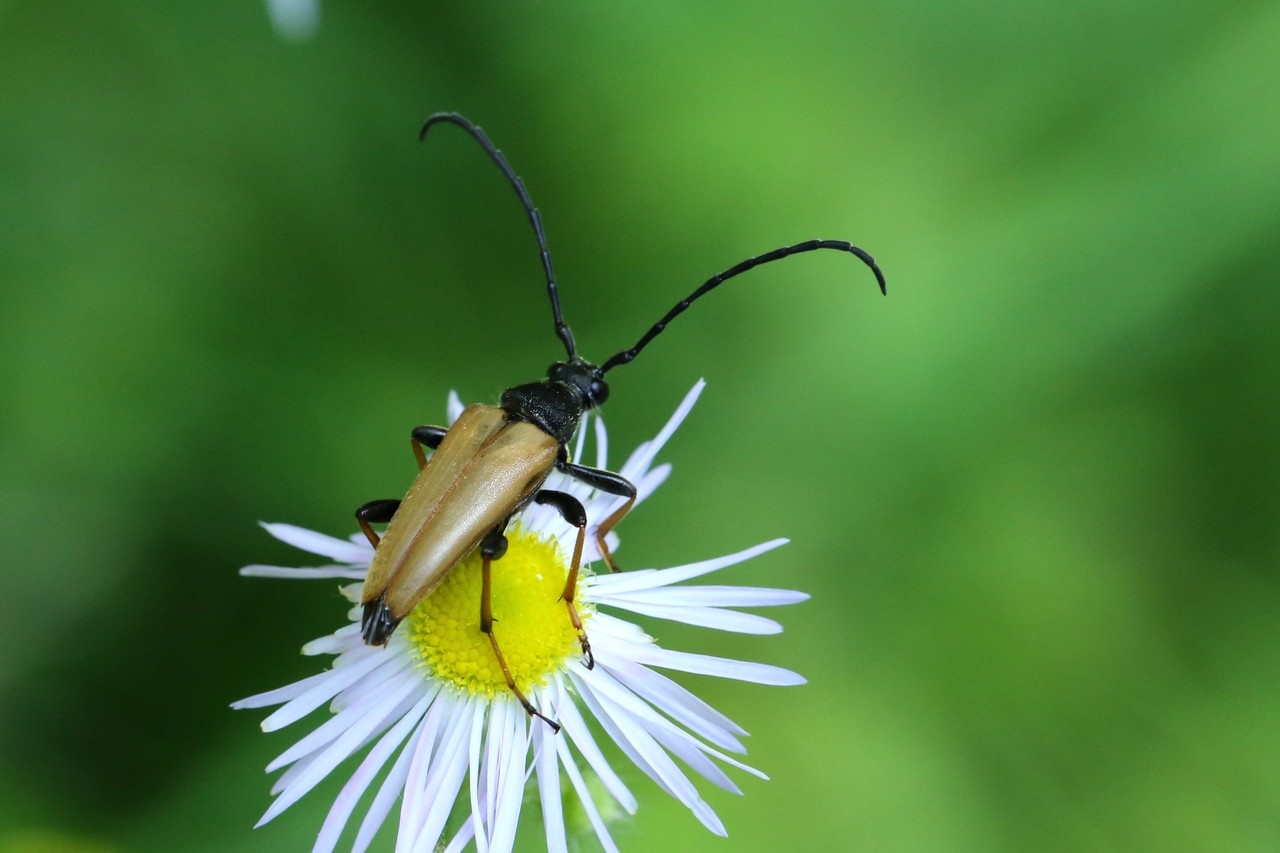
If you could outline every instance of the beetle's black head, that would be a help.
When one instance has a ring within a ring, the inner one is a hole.
[[[604,403],[608,396],[608,387],[596,366],[576,357],[568,361],[554,363],[549,370],[547,379],[510,388],[501,396],[501,407],[515,418],[534,424],[564,445],[572,439],[583,413]]]
[[[556,362],[548,370],[548,381],[563,384],[573,388],[581,399],[583,411],[596,408],[608,400],[609,388],[599,368],[580,358],[576,357],[566,362]]]

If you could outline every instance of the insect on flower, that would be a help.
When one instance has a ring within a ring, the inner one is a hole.
[[[559,725],[537,709],[517,684],[493,626],[491,565],[507,552],[507,529],[512,517],[531,503],[552,507],[578,532],[561,598],[589,670],[594,664],[590,642],[574,600],[589,518],[581,502],[568,492],[543,487],[553,470],[607,494],[623,498],[623,503],[593,529],[596,548],[611,572],[619,571],[605,539],[636,501],[637,487],[620,474],[571,462],[567,449],[585,412],[604,404],[610,392],[604,376],[612,369],[631,362],[674,319],[698,299],[726,281],[760,265],[804,252],[827,249],[852,253],[871,269],[883,293],[885,280],[871,255],[845,241],[812,240],[781,248],[745,260],[715,276],[677,303],[632,346],[595,365],[578,356],[571,331],[562,314],[558,291],[540,217],[524,184],[481,128],[457,113],[436,113],[422,127],[421,137],[437,124],[449,123],[464,129],[502,170],[526,211],[539,246],[556,333],[566,349],[567,359],[554,363],[543,380],[508,388],[497,406],[475,404],[467,407],[451,427],[419,426],[412,430],[412,446],[421,470],[404,498],[369,501],[356,511],[357,521],[376,550],[363,588],[361,634],[368,645],[384,645],[402,620],[433,593],[467,555],[477,548],[481,559],[480,630],[487,638],[507,686],[527,712],[559,731]],[[381,537],[370,525],[374,523],[388,523]],[[428,460],[423,448],[435,451]]]
[[[762,263],[821,248],[852,252],[884,280],[869,255],[847,243],[812,240],[749,259],[709,280],[673,308],[634,345],[596,366],[578,357],[562,314],[539,216],[519,178],[480,129],[456,114],[440,114],[422,129],[447,121],[467,131],[500,167],[525,207],[541,250],[556,330],[568,353],[542,381],[509,389],[496,407],[449,402],[447,427],[418,427],[412,435],[421,473],[404,499],[370,502],[356,513],[362,530],[349,541],[284,524],[264,525],[271,536],[334,562],[312,567],[245,566],[243,576],[347,579],[341,593],[356,606],[342,627],[303,646],[304,655],[334,655],[331,669],[233,703],[233,708],[277,707],[261,724],[268,733],[299,722],[327,703],[329,715],[268,764],[268,771],[283,770],[259,826],[272,820],[361,753],[314,840],[316,853],[331,853],[369,790],[352,849],[367,851],[394,808],[398,809],[397,852],[460,851],[474,839],[476,850],[509,853],[515,845],[527,792],[536,785],[547,851],[567,853],[570,843],[593,836],[605,851],[617,851],[609,826],[638,810],[638,800],[596,741],[603,734],[628,761],[718,836],[728,832],[687,772],[731,793],[742,793],[721,765],[768,778],[732,755],[745,753],[744,728],[659,670],[776,686],[803,685],[804,677],[775,665],[669,649],[620,612],[737,634],[778,634],[779,622],[739,609],[791,605],[808,597],[794,590],[688,583],[784,545],[779,538],[724,556],[679,566],[617,573],[611,552],[619,543],[612,529],[630,509],[652,496],[671,470],[656,457],[692,409],[703,386],[699,381],[654,438],[643,443],[612,474],[604,419],[590,412],[607,397],[606,371],[632,360],[675,317],[718,284]],[[595,468],[580,464],[590,417],[594,420]],[[613,571],[596,575],[581,566],[598,558]],[[370,525],[390,523],[380,538]]]

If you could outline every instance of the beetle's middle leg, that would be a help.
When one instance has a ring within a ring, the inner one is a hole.
[[[624,503],[596,527],[595,536],[598,548],[610,571],[615,573],[619,571],[606,542],[606,536],[627,513],[635,503],[637,496],[636,486],[627,479],[619,474],[570,462],[565,458],[559,458],[555,463],[558,470],[594,488],[609,494],[627,498]]]
[[[411,432],[411,444],[420,470],[426,467],[427,459],[423,450],[424,446],[434,451],[439,447],[449,428],[443,427],[426,425],[415,427]]]
[[[388,523],[401,504],[399,499],[381,499],[368,502],[358,508],[355,512],[355,516],[362,530],[375,549],[379,546],[380,538],[370,525],[372,523]]]
[[[507,539],[503,531],[507,523],[505,519],[501,524],[483,538],[479,546],[482,559],[482,576],[480,630],[487,636],[503,674],[507,686],[517,698],[528,714],[544,721],[557,733],[561,730],[559,725],[548,718],[536,709],[515,683],[493,630],[493,622],[491,598],[491,562],[501,558],[507,550]]]
[[[577,634],[586,662],[587,669],[594,668],[594,659],[589,641],[581,619],[574,602],[585,536],[587,521],[585,509],[576,498],[565,492],[544,489],[538,492],[533,499],[536,504],[553,506],[567,523],[578,528],[571,564],[561,598],[565,601],[571,623]]]

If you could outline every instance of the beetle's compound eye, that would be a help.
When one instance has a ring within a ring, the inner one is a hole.
[[[609,388],[606,382],[602,379],[598,378],[593,378],[589,388],[589,396],[592,402],[596,406],[601,405],[607,401],[609,394]]]

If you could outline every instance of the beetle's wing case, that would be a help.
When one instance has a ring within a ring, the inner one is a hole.
[[[388,526],[375,553],[364,587],[363,599],[366,604],[383,593],[396,570],[402,563],[416,536],[437,512],[440,503],[448,494],[484,443],[506,424],[505,414],[501,409],[473,404],[464,410],[447,432],[440,445],[414,481]]]
[[[388,526],[373,559],[362,595],[365,605],[382,597],[393,619],[400,620],[439,585],[458,562],[490,532],[532,497],[552,469],[559,448],[554,438],[529,423],[508,420],[507,412],[491,406],[473,405],[466,408],[448,432],[427,465],[422,469]]]

